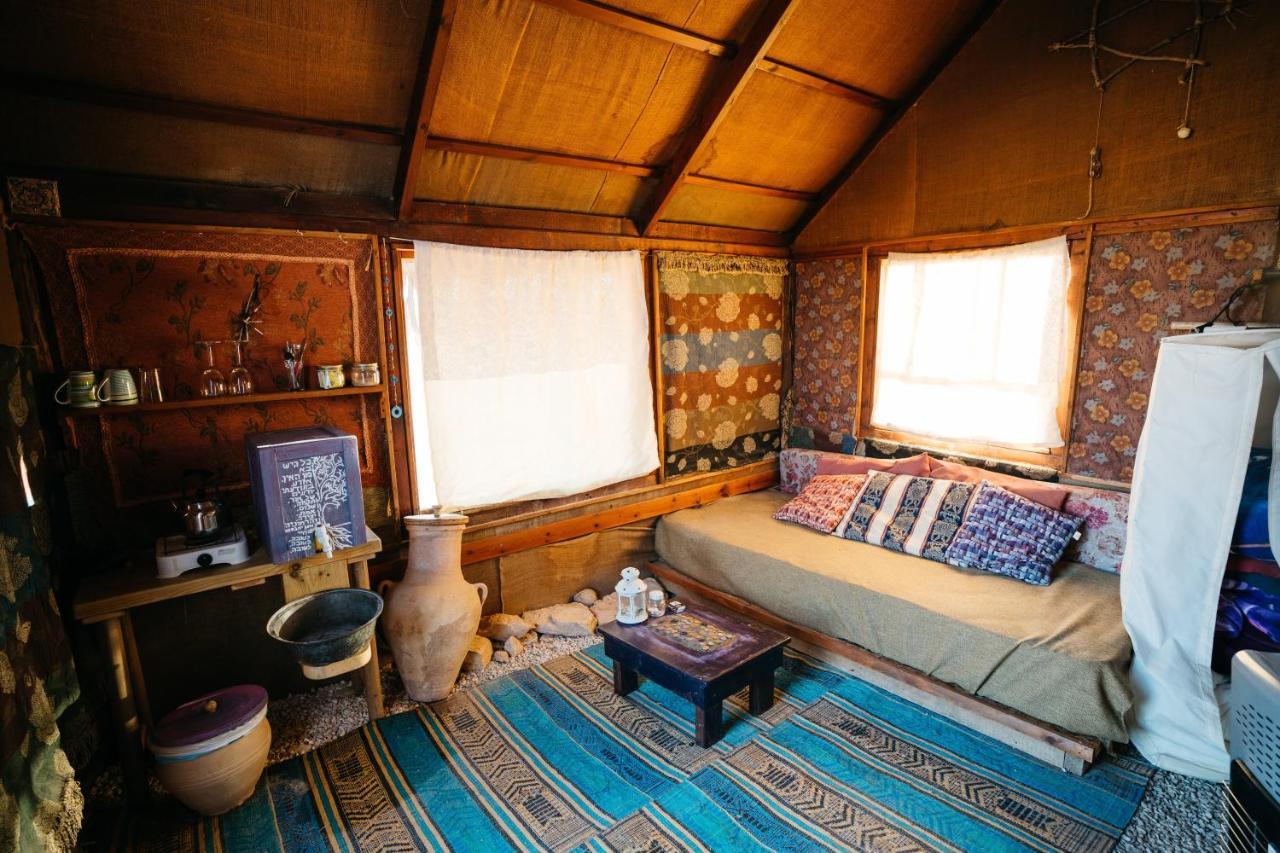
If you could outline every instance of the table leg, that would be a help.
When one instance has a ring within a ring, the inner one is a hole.
[[[624,696],[635,690],[638,686],[638,675],[636,671],[615,660],[613,664],[613,681],[615,693],[620,696]]]
[[[386,715],[381,683],[381,675],[376,636],[370,639],[370,660],[362,669],[362,685],[370,720],[378,719]],[[353,586],[368,590],[370,586],[367,560],[359,560],[350,566]]]
[[[705,708],[700,706],[696,707],[696,742],[700,747],[708,748],[718,741],[723,735],[723,723],[722,700],[709,703]]]
[[[759,715],[767,711],[773,706],[775,689],[774,672],[770,671],[766,674],[761,676],[751,683],[749,689],[749,700],[750,714]]]
[[[130,679],[124,632],[120,615],[103,620],[102,632],[107,654],[107,662],[114,694],[113,709],[120,735],[121,762],[127,791],[131,800],[140,801],[146,798],[147,785],[137,706]]]

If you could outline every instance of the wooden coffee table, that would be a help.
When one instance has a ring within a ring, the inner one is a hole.
[[[699,746],[709,747],[723,736],[722,701],[745,687],[750,687],[750,713],[759,715],[773,706],[775,669],[783,663],[783,651],[790,637],[727,611],[701,604],[688,606],[682,614],[668,614],[635,626],[613,622],[599,626],[607,656],[613,661],[614,690],[619,695],[626,695],[637,688],[639,674],[691,701],[696,706],[696,740]]]

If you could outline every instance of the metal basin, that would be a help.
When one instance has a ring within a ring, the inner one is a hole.
[[[267,624],[267,634],[286,645],[293,657],[301,664],[314,667],[323,667],[348,658],[363,651],[372,637],[376,621],[383,608],[382,598],[370,590],[342,588],[315,593],[295,600],[283,606],[272,615]]]

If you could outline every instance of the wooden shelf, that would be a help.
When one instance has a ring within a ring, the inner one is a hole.
[[[80,408],[69,406],[60,406],[58,411],[65,416],[83,417],[120,415],[138,412],[153,412],[176,411],[200,408],[250,405],[268,403],[382,393],[386,389],[384,384],[373,386],[349,386],[338,389],[273,392],[244,395],[226,395],[218,397],[128,405],[113,405],[105,403],[95,408]]]

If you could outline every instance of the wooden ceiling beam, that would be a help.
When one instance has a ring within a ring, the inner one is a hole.
[[[69,81],[23,74],[7,73],[0,76],[0,90],[16,94],[69,101],[164,116],[193,119],[246,127],[253,127],[350,141],[384,145],[400,145],[403,134],[397,129],[356,123],[292,116],[208,102],[177,99],[153,94],[110,89]]]
[[[717,57],[732,57],[737,50],[732,43],[712,39],[662,22],[591,0],[534,0],[542,5],[558,9],[564,12],[681,46]]]
[[[458,7],[458,0],[438,0],[432,7],[432,13],[427,25],[408,119],[406,124],[394,191],[395,208],[399,217],[404,219],[412,207],[431,117],[442,78],[449,37]]]
[[[883,96],[795,66],[766,57],[756,65],[760,70],[809,88],[859,103],[875,109],[888,110],[893,108],[895,102]]]
[[[839,189],[847,183],[880,143],[915,105],[934,82],[987,21],[1001,4],[1001,0],[986,0],[958,34],[921,77],[911,91],[879,125],[857,150],[853,156],[819,192],[813,202],[792,227],[790,233],[793,241],[830,201]]]
[[[810,201],[817,195],[812,192],[773,187],[691,173],[684,176],[684,183],[703,186],[735,192],[754,194],[768,197],[802,201]]]
[[[676,191],[706,148],[717,129],[744,88],[757,63],[763,59],[795,7],[793,0],[767,0],[734,57],[709,94],[692,124],[685,133],[670,164],[666,168],[649,204],[639,223],[641,233],[648,235],[672,200]]]

